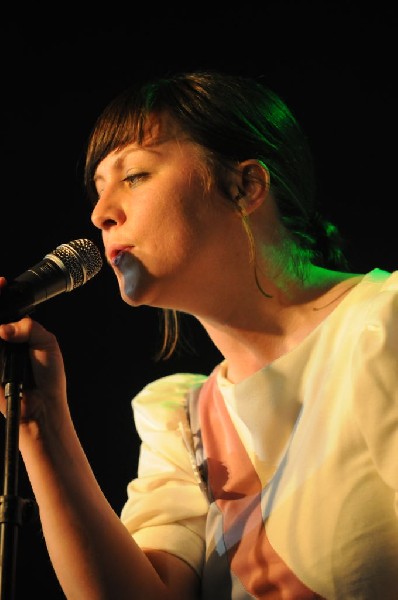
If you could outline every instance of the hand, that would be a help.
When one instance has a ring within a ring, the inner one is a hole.
[[[41,424],[44,416],[50,417],[66,407],[66,385],[63,358],[56,337],[41,325],[29,317],[25,317],[16,322],[0,325],[0,339],[7,343],[26,344],[27,346],[33,380],[32,384],[23,388],[23,396],[21,402],[21,423],[26,424],[34,421]],[[0,410],[4,415],[6,411],[6,403],[4,395],[4,387],[0,385]],[[0,289],[6,285],[6,280],[0,276]]]

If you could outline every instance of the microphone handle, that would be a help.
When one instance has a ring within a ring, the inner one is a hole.
[[[52,260],[44,259],[33,267],[17,277],[4,288],[0,293],[0,323],[7,323],[12,321],[16,321],[31,313],[37,305],[54,296],[71,289],[70,278],[68,271]]]

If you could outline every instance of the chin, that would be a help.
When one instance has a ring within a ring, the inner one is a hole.
[[[136,296],[126,295],[125,293],[121,292],[121,297],[123,301],[124,302],[128,305],[133,307],[137,307],[142,305],[145,304],[144,302],[139,300]]]
[[[131,276],[131,273],[127,273],[123,276],[118,278],[120,294],[123,301],[132,307],[145,306],[157,308],[161,308],[165,305],[163,304],[158,283],[155,279],[146,276],[141,273],[137,277],[137,273],[134,273],[135,276]]]
[[[134,286],[134,289],[130,289],[126,286],[120,288],[120,292],[122,300],[127,304],[133,307],[144,306],[154,306],[148,288]]]

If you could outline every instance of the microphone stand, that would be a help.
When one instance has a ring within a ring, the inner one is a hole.
[[[20,402],[24,386],[32,382],[27,344],[13,344],[2,341],[3,369],[1,383],[4,389],[7,404],[6,409],[6,420],[4,466],[3,494],[0,498],[0,593],[0,600],[9,600],[14,599],[18,533],[19,529],[34,503],[33,501],[20,499],[17,494],[18,488],[19,444]]]

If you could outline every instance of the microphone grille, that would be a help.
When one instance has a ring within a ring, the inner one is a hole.
[[[55,257],[60,261],[68,273],[70,280],[70,286],[68,291],[72,290],[84,284],[98,273],[102,267],[102,258],[99,250],[95,244],[89,239],[78,239],[70,242],[59,245],[51,254],[47,255],[48,258]]]

